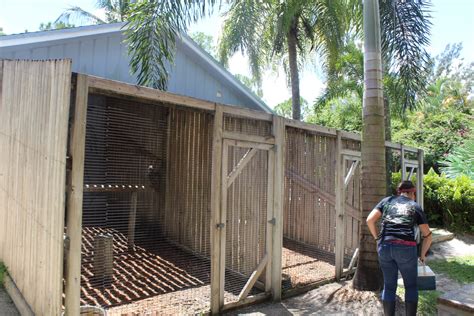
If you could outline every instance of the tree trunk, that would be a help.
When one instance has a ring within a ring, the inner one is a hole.
[[[386,196],[392,195],[392,190],[391,186],[392,178],[392,161],[393,163],[392,154],[392,150],[387,146],[385,150],[386,160]],[[391,118],[390,105],[388,97],[384,96],[384,106],[385,128],[385,141],[391,141]]]
[[[386,194],[386,175],[384,113],[383,98],[381,51],[380,28],[378,0],[364,0],[363,8],[364,16],[364,88],[363,111],[363,125],[361,151],[362,169],[362,216],[361,235],[359,249],[359,258],[356,272],[353,282],[354,288],[360,290],[378,290],[382,288],[383,278],[379,266],[375,240],[371,235],[366,224],[367,216],[373,208]]]
[[[296,20],[293,20],[290,30],[287,35],[288,50],[289,58],[290,77],[292,94],[292,115],[293,119],[297,120],[301,120],[301,106],[300,101],[299,78],[297,60],[297,41]]]

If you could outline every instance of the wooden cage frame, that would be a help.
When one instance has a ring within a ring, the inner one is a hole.
[[[69,135],[69,145],[67,150],[69,174],[66,180],[66,221],[65,274],[65,306],[67,315],[80,315],[82,213],[86,124],[87,118],[88,94],[93,93],[162,103],[206,111],[214,115],[212,155],[211,210],[211,293],[210,312],[214,314],[243,305],[271,298],[276,301],[281,300],[283,230],[282,226],[285,167],[285,128],[290,127],[322,135],[331,135],[337,139],[336,174],[336,280],[343,276],[344,223],[346,216],[346,209],[344,201],[345,187],[359,164],[361,153],[357,151],[342,148],[342,140],[362,141],[359,134],[347,132],[288,119],[272,114],[186,97],[148,88],[82,74],[72,74],[71,86],[72,96]],[[265,293],[248,297],[249,291],[263,270],[263,266],[259,265],[241,293],[238,302],[224,304],[224,276],[225,264],[220,251],[220,245],[225,241],[225,227],[222,217],[222,188],[226,185],[221,173],[223,162],[223,146],[225,141],[249,142],[255,145],[261,144],[262,148],[272,148],[273,165],[271,201],[272,215],[269,221],[272,229],[267,232],[267,240],[271,240],[264,261],[267,268]],[[223,127],[225,114],[238,117],[269,122],[273,128],[271,138],[225,131]],[[402,178],[406,179],[406,167],[419,170],[417,179],[418,201],[423,202],[423,181],[421,176],[423,169],[423,151],[418,149],[386,141],[386,147],[401,151]],[[417,153],[418,160],[405,159],[405,152]],[[346,161],[353,163],[347,174],[344,167]]]

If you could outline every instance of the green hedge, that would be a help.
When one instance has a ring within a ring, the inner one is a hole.
[[[442,175],[438,175],[432,168],[424,177],[424,209],[431,226],[442,226],[457,231],[470,232],[474,232],[474,182],[469,177],[462,175],[454,179],[449,179]],[[400,173],[392,173],[392,188],[394,191],[401,178]],[[415,181],[414,177],[411,181]]]

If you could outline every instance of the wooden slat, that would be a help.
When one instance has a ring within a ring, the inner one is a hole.
[[[132,192],[131,196],[130,209],[128,224],[128,230],[127,239],[129,249],[133,249],[135,242],[135,227],[136,223],[137,203],[137,192]]]
[[[284,118],[284,124],[287,126],[302,129],[306,131],[317,132],[315,133],[330,135],[336,135],[336,129],[311,124],[300,121]]]
[[[227,187],[227,188],[232,184],[238,175],[242,172],[245,167],[255,155],[257,153],[258,149],[254,148],[252,148],[245,154],[243,158],[239,161],[235,167],[227,177],[226,175]]]
[[[250,277],[240,293],[238,299],[240,301],[246,298],[266,266],[267,266],[268,260],[268,254],[263,257],[263,258],[260,262],[257,267],[252,273]]]
[[[223,112],[230,115],[245,118],[267,121],[272,121],[272,114],[263,112],[261,111],[252,110],[247,108],[243,108],[235,106],[223,106]]]
[[[70,185],[67,191],[67,228],[66,233],[69,240],[69,247],[66,258],[65,289],[65,308],[67,314],[77,315],[80,310],[81,251],[82,229],[83,180],[84,176],[85,141],[88,92],[88,86],[87,77],[83,75],[77,75],[76,92],[74,108],[74,115],[70,132],[70,146],[69,151],[72,161],[72,168],[70,176]]]
[[[219,230],[221,234],[220,244],[219,281],[219,296],[220,306],[224,306],[224,296],[226,261],[226,239],[227,235],[226,233],[227,229],[226,225],[227,219],[227,183],[228,161],[229,147],[225,140],[222,149],[222,155],[221,186],[220,195],[221,193],[220,214]]]
[[[359,161],[355,161],[353,162],[352,162],[351,166],[349,170],[349,171],[345,177],[344,182],[344,186],[347,187],[354,174],[356,169],[359,164]]]
[[[88,76],[90,90],[92,93],[96,93],[114,95],[120,95],[160,102],[173,104],[210,111],[214,111],[216,107],[215,103],[185,96],[178,95],[162,91],[141,86],[127,84],[122,82],[121,82],[92,76]]]
[[[273,137],[269,137],[254,135],[250,135],[237,132],[225,131],[223,137],[226,139],[230,139],[244,141],[245,141],[268,144],[274,144],[275,142],[274,138]]]
[[[223,297],[221,297],[220,268],[221,259],[220,258],[221,236],[222,235],[218,226],[221,222],[220,212],[221,206],[221,184],[222,180],[221,176],[222,162],[222,152],[223,120],[223,108],[217,104],[214,118],[212,155],[212,166],[211,189],[211,223],[210,228],[211,236],[211,314],[218,314],[223,306]]]
[[[341,154],[343,155],[357,157],[361,157],[361,152],[359,151],[357,151],[349,149],[341,149]]]
[[[35,314],[40,315],[60,315],[62,310],[64,245],[64,220],[66,204],[65,198],[66,186],[66,161],[71,85],[71,63],[68,59],[42,62],[22,61],[0,61],[2,66],[0,101],[0,147],[3,151],[0,155],[0,217],[3,223],[2,227],[4,231],[0,240],[0,258],[8,268],[10,276]]]
[[[272,255],[273,250],[272,245],[273,222],[274,214],[273,210],[274,188],[273,189],[274,182],[275,158],[275,153],[272,149],[268,153],[268,165],[267,169],[268,174],[267,187],[267,201],[266,199],[267,207],[266,230],[266,235],[265,246],[268,259],[268,264],[265,273],[265,291],[267,292],[271,291]],[[283,217],[281,220],[283,221]]]
[[[257,149],[268,150],[272,149],[274,145],[259,143],[246,141],[242,141],[227,139],[226,141],[229,145],[230,146],[240,147],[247,148],[253,148]]]

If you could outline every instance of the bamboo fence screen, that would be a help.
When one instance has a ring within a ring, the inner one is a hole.
[[[64,227],[66,156],[70,99],[71,65],[70,61],[52,61],[37,63],[21,61],[0,61],[0,239],[0,258],[5,264],[12,279],[36,315],[60,315],[62,307],[63,236]]]
[[[0,232],[0,259],[5,261],[13,278],[31,307],[38,315],[57,315],[61,309],[63,241],[63,230],[68,241],[65,254],[64,293],[66,314],[78,315],[81,304],[108,310],[108,314],[160,312],[164,314],[215,313],[272,297],[278,301],[283,294],[340,277],[350,269],[350,260],[358,246],[360,226],[360,135],[286,119],[270,114],[218,104],[80,74],[73,76],[71,106],[69,111],[69,90],[71,74],[66,62],[49,64],[35,62],[15,63],[3,62],[2,105],[1,148],[10,148],[7,155],[1,154],[1,211],[6,219]],[[32,291],[23,285],[45,272],[52,291]],[[23,197],[39,203],[40,208],[31,207],[32,218],[20,218],[21,212],[13,213]],[[422,165],[422,151],[387,142],[388,147],[417,154],[417,163]],[[27,267],[38,259],[51,260],[51,265]],[[34,246],[45,251],[26,250],[27,241],[36,236]],[[18,100],[16,108],[2,106],[10,99]],[[36,296],[47,292],[50,304]],[[29,182],[24,180],[27,175],[42,175]],[[66,180],[66,148],[70,161]],[[414,159],[404,159],[401,164],[414,165]],[[23,235],[5,234],[13,228]],[[67,194],[66,215],[64,211],[64,190]],[[47,123],[47,128],[35,133],[42,125]],[[28,231],[17,229],[24,223]],[[21,252],[12,251],[17,244]]]

